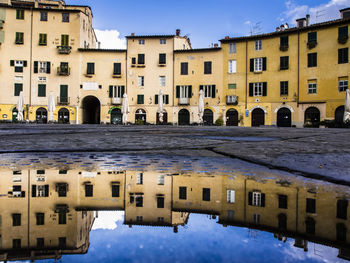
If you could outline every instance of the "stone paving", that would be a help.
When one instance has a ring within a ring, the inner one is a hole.
[[[154,153],[168,155],[199,156],[222,156],[241,159],[245,161],[266,166],[272,169],[284,170],[305,176],[350,185],[350,129],[308,129],[263,127],[262,128],[224,127],[205,127],[201,126],[191,127],[169,126],[130,126],[92,125],[66,125],[0,124],[0,153],[64,152],[119,152],[145,154]]]

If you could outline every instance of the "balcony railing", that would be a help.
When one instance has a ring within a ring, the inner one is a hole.
[[[338,43],[341,44],[346,44],[348,39],[348,36],[340,36],[338,39]]]
[[[58,67],[57,70],[57,74],[61,76],[69,76],[70,74],[70,68],[66,68]]]
[[[238,96],[234,95],[230,96],[227,96],[226,103],[228,105],[237,105],[238,103]]]
[[[58,52],[60,54],[70,54],[71,52],[71,46],[57,46]]]
[[[317,41],[310,41],[307,43],[307,47],[310,49],[315,48],[317,45]]]
[[[61,96],[57,97],[57,104],[60,105],[69,105],[70,103],[70,97],[59,97]]]
[[[287,51],[288,51],[289,46],[287,45],[280,45],[280,51],[284,51],[282,52]]]
[[[113,97],[115,98],[112,98],[112,104],[117,105],[121,105],[122,101],[122,99],[117,97]]]
[[[190,101],[190,99],[188,98],[179,98],[179,105],[189,105]]]

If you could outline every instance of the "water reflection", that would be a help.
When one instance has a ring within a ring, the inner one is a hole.
[[[247,171],[233,174],[198,173],[190,169],[176,173],[165,173],[157,169],[84,170],[82,165],[77,169],[68,170],[46,169],[25,169],[20,170],[1,169],[0,202],[0,261],[15,260],[57,259],[66,254],[84,254],[88,252],[90,239],[89,234],[92,229],[118,230],[116,222],[120,221],[132,231],[137,226],[167,227],[179,235],[186,231],[189,220],[194,213],[207,215],[220,225],[221,229],[228,229],[234,227],[249,228],[250,235],[254,236],[257,230],[273,233],[274,238],[283,242],[293,240],[294,247],[306,252],[309,250],[309,242],[320,244],[338,249],[338,258],[350,259],[349,242],[350,238],[348,234],[349,222],[348,200],[350,196],[350,191],[345,187],[309,180],[291,179],[286,177],[270,178],[247,175]],[[216,234],[208,228],[208,235]],[[205,223],[198,221],[205,228]],[[101,211],[106,211],[100,216]]]

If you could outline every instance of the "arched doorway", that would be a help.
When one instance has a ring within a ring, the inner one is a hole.
[[[305,114],[304,125],[307,127],[314,127],[318,128],[319,127],[320,119],[320,112],[318,108],[314,107],[310,107],[306,109]]]
[[[121,109],[117,108],[114,108],[111,112],[110,114],[111,124],[117,125],[121,125],[122,123],[122,114]]]
[[[18,121],[18,112],[17,108],[14,108],[12,111],[12,121],[13,123],[17,123]]]
[[[344,106],[340,106],[336,109],[335,114],[335,127],[340,128],[340,127],[344,127],[344,113],[345,109]]]
[[[159,125],[164,125],[168,123],[168,118],[167,113],[165,110],[163,113],[163,121],[161,124],[159,121],[159,113],[156,114],[156,124]]]
[[[261,108],[257,108],[252,111],[251,124],[252,127],[258,127],[265,124],[265,114],[264,110],[260,109]]]
[[[41,107],[42,108],[37,109],[36,114],[36,122],[39,123],[45,123],[43,124],[47,123],[47,110],[45,108]]]
[[[138,109],[135,114],[135,122],[138,124],[145,124],[146,122],[146,111],[142,109]]]
[[[181,109],[178,114],[178,125],[189,125],[190,123],[190,115],[189,111],[185,109]]]
[[[62,124],[66,124],[70,122],[69,110],[65,108],[61,108],[58,112],[58,123]]]
[[[86,124],[100,124],[100,102],[96,97],[92,96],[88,96],[84,98],[82,102],[83,114],[83,123]]]
[[[277,126],[280,127],[290,127],[292,126],[291,113],[290,109],[283,107],[284,108],[280,108],[277,113]]]
[[[203,119],[203,123],[205,126],[209,126],[213,125],[213,114],[212,110],[208,109],[205,109],[204,112]]]
[[[226,114],[226,125],[229,126],[238,126],[238,111],[234,109],[229,109]]]

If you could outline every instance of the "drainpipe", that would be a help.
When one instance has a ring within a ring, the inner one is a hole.
[[[27,106],[27,122],[29,122],[29,113],[32,102],[32,69],[33,51],[33,8],[31,8],[31,26],[30,43],[30,53],[29,68],[30,72],[29,77],[30,77],[29,84],[29,103]]]
[[[297,107],[299,107],[299,100],[300,84],[300,33],[298,30],[298,64],[297,81],[298,81],[297,86]]]
[[[246,81],[245,90],[245,109],[247,109],[247,100],[248,84],[248,41],[246,41],[246,79],[245,83]]]

